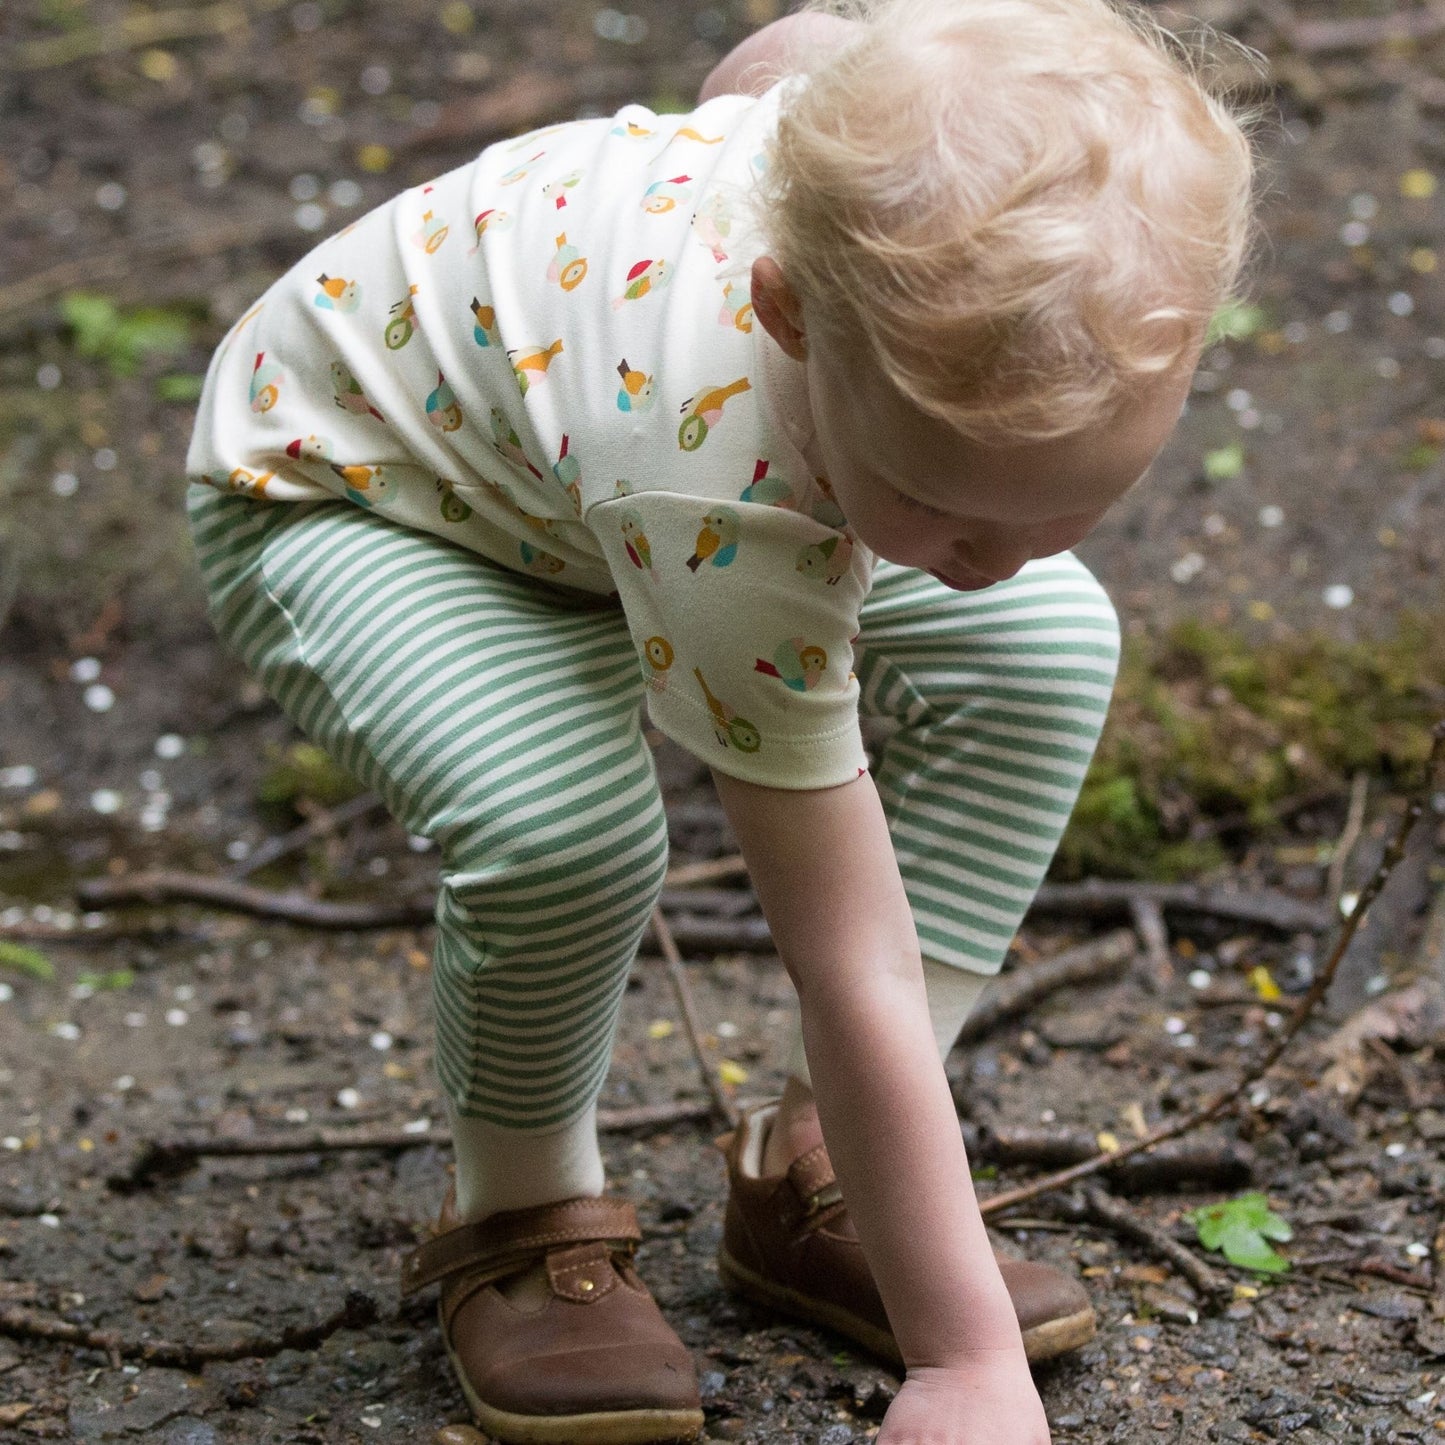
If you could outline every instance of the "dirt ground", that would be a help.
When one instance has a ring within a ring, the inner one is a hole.
[[[0,12],[0,614],[0,865],[0,938],[43,951],[54,978],[0,962],[0,1304],[136,1340],[231,1341],[313,1323],[357,1289],[377,1302],[379,1320],[309,1347],[186,1373],[0,1332],[0,1439],[286,1442],[423,1441],[467,1413],[445,1365],[429,1298],[399,1306],[396,1269],[445,1189],[448,1154],[438,1147],[215,1160],[137,1191],[111,1187],[146,1139],[436,1126],[426,928],[327,933],[192,906],[85,912],[76,882],[163,866],[221,877],[297,819],[257,796],[295,731],[210,635],[179,505],[189,406],[157,393],[161,376],[197,373],[223,330],[267,281],[325,230],[507,132],[634,98],[681,109],[718,56],[774,13],[770,5],[433,3],[332,0],[147,9],[96,0],[40,0]],[[1206,10],[1270,53],[1278,85],[1261,96],[1268,188],[1250,334],[1210,348],[1186,416],[1152,475],[1082,548],[1135,633],[1193,616],[1262,636],[1384,636],[1404,607],[1438,614],[1445,517],[1445,303],[1435,256],[1445,214],[1445,49],[1368,32],[1391,5],[1297,6],[1300,28],[1282,37],[1279,7]],[[1445,1435],[1445,1018],[1438,970],[1419,972],[1426,906],[1445,856],[1432,815],[1346,961],[1349,987],[1220,1131],[1252,1150],[1251,1182],[1294,1227],[1289,1272],[1267,1280],[1209,1258],[1237,1287],[1213,1309],[1156,1249],[1037,1201],[997,1231],[999,1243],[1082,1275],[1100,1318],[1094,1342],[1037,1372],[1056,1441],[1436,1440]],[[1057,995],[952,1054],[947,1067],[965,1125],[1131,1133],[1176,1115],[1235,1076],[1323,963],[1331,938],[1170,913],[1170,961]],[[714,1271],[725,1187],[715,1118],[603,1135],[609,1187],[636,1201],[646,1234],[638,1266],[698,1362],[710,1439],[839,1445],[872,1436],[899,1378],[835,1337],[729,1298]],[[794,1002],[774,956],[700,951],[687,964],[713,1066],[728,1062],[734,1104],[775,1095]],[[425,900],[436,858],[374,813],[250,880],[356,899]],[[644,955],[628,989],[604,1109],[704,1098],[661,963]],[[114,356],[80,357],[55,305],[80,289],[189,317],[187,349],[117,376]],[[1344,794],[1294,812],[1285,830],[1244,844],[1221,880],[1321,902]],[[700,764],[661,746],[677,863],[731,851]],[[1197,1185],[1129,1194],[1139,1216],[1202,1253],[1182,1213],[1236,1191]],[[1111,925],[1034,916],[1009,959],[1015,971]],[[1394,815],[1388,780],[1375,779],[1352,887],[1363,881]],[[1249,981],[1262,964],[1285,993],[1266,1001]],[[982,1193],[1029,1177],[1014,1167],[979,1182]],[[1308,29],[1364,21],[1364,36]]]

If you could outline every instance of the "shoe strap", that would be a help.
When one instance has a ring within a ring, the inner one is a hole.
[[[842,1195],[825,1145],[820,1143],[794,1160],[788,1168],[787,1178],[798,1203],[798,1221],[810,1221],[821,1216],[825,1210],[842,1201]]]
[[[532,1208],[496,1213],[481,1221],[460,1225],[421,1244],[402,1264],[401,1294],[405,1297],[428,1285],[461,1273],[486,1272],[497,1278],[530,1257],[556,1246],[605,1240],[630,1254],[642,1237],[634,1206],[629,1201],[604,1197],[581,1197]]]

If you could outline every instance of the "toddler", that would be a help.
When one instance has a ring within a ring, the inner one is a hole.
[[[711,768],[801,1008],[785,1091],[721,1137],[730,1189],[718,1270],[733,1289],[846,1334],[907,1371],[878,1442],[1042,1442],[1049,1434],[1027,1364],[1087,1340],[1094,1317],[1077,1281],[990,1251],[941,1062],[1039,885],[1075,799],[1107,709],[1118,651],[1115,613],[1071,549],[1147,468],[1180,413],[1208,320],[1235,283],[1249,228],[1251,154],[1239,124],[1149,20],[1099,0],[878,0],[843,14],[810,9],[761,30],[717,67],[689,115],[641,108],[536,129],[400,196],[318,246],[237,321],[211,362],[189,459],[188,507],[216,628],[294,720],[442,854],[434,969],[437,1063],[455,1137],[456,1179],[437,1233],[406,1262],[404,1289],[440,1282],[442,1337],[478,1424],[504,1442],[636,1442],[688,1437],[702,1426],[694,1364],[630,1262],[640,1235],[633,1206],[606,1192],[594,1121],[626,977],[665,875],[666,824],[639,713]],[[873,772],[859,736],[862,715],[888,724]]]

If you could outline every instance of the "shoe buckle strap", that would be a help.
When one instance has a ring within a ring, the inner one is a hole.
[[[842,1201],[842,1192],[837,1180],[825,1145],[819,1144],[798,1157],[789,1167],[787,1178],[801,1208],[801,1219],[811,1220]]]
[[[631,1256],[643,1236],[631,1202],[601,1198],[580,1198],[553,1205],[495,1214],[482,1221],[464,1224],[420,1244],[402,1263],[401,1290],[403,1298],[431,1284],[467,1272],[486,1273],[494,1279],[553,1246],[605,1241],[609,1247]]]

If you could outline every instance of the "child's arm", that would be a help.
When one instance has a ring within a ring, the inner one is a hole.
[[[1026,1365],[1019,1327],[978,1211],[955,1110],[930,1026],[918,940],[872,775],[826,790],[788,791],[754,785],[714,773],[720,798],[740,844],[782,960],[799,995],[804,1042],[821,1124],[836,1172],[915,1388],[889,1412],[955,1431],[936,1439],[1009,1442],[1047,1441],[1047,1426]]]
[[[858,29],[858,22],[827,14],[805,12],[786,16],[765,26],[741,42],[706,77],[699,93],[699,105],[721,94],[760,95],[780,78],[794,70],[796,58],[801,55],[815,55],[846,43]]]

